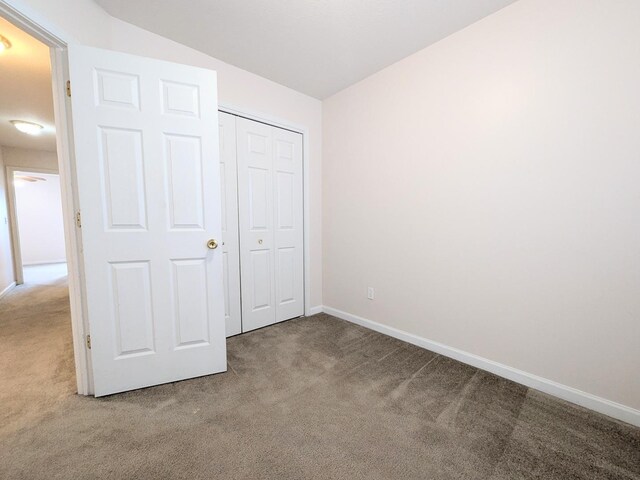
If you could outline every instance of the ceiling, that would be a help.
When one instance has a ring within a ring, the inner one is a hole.
[[[314,97],[322,99],[514,2],[516,0],[135,0],[94,0],[113,16],[196,49],[224,61]]]
[[[8,39],[13,46],[0,54],[0,145],[52,151],[56,150],[55,134],[49,48],[0,17],[0,34]],[[36,136],[27,135],[18,131],[9,121],[14,119],[35,122],[45,127],[40,135]]]

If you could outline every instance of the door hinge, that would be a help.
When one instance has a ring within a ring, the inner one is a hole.
[[[76,220],[76,224],[78,228],[81,228],[81,212],[77,210],[75,218]]]
[[[88,349],[91,349],[91,337],[92,336],[88,335],[86,337],[86,345]]]
[[[68,97],[71,97],[71,84],[70,80],[67,80],[66,83],[66,93]]]

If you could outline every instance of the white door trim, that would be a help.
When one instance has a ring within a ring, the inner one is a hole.
[[[233,105],[220,101],[218,106],[218,110],[227,113],[298,133],[302,134],[303,138],[303,217],[303,226],[304,270],[304,313],[306,317],[312,315],[311,298],[311,282],[310,267],[311,263],[310,254],[310,174],[310,162],[309,131],[308,127],[293,123],[278,117]]]
[[[20,285],[24,283],[24,275],[19,231],[19,227],[17,219],[17,208],[14,178],[15,172],[24,172],[60,175],[57,170],[38,168],[7,166],[6,169],[8,209],[13,256],[13,263],[16,280],[15,284]]]
[[[0,16],[1,16],[38,40],[52,48],[66,48],[67,44],[72,40],[69,35],[61,31],[55,26],[50,23],[35,11],[23,2],[19,0],[0,0]]]
[[[77,189],[75,182],[75,160],[72,153],[73,149],[72,127],[70,111],[70,103],[66,95],[66,83],[68,76],[67,44],[72,40],[70,36],[61,31],[28,6],[18,0],[0,0],[0,16],[12,23],[27,33],[50,47],[51,54],[52,82],[58,163],[61,187],[66,251],[68,267],[70,306],[75,368],[78,394],[89,395],[93,393],[93,381],[90,365],[91,359],[85,340],[88,330],[82,281],[81,233],[76,226],[75,214],[78,210]]]

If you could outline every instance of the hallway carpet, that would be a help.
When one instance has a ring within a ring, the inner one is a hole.
[[[228,340],[229,372],[98,399],[75,395],[66,285],[60,284],[19,287],[0,301],[0,479],[383,479],[564,479],[640,479],[640,430],[433,353],[323,314],[289,321]]]

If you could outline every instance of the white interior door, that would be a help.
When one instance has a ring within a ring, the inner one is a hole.
[[[242,333],[241,312],[240,281],[239,245],[237,185],[237,159],[236,136],[236,117],[227,113],[219,112],[220,164],[220,170],[222,198],[222,243],[224,286],[226,337]]]
[[[240,226],[240,253],[242,296],[242,321],[243,331],[248,331],[288,319],[303,315],[304,309],[303,290],[303,209],[302,186],[302,135],[242,118],[236,118],[238,148],[238,193]]]
[[[92,344],[91,355],[96,396],[225,371],[226,363],[222,261],[222,249],[207,249],[208,239],[221,239],[221,206],[216,74],[212,71],[92,48],[71,46],[69,52],[72,104],[79,201],[82,215],[81,229],[88,317]]]

